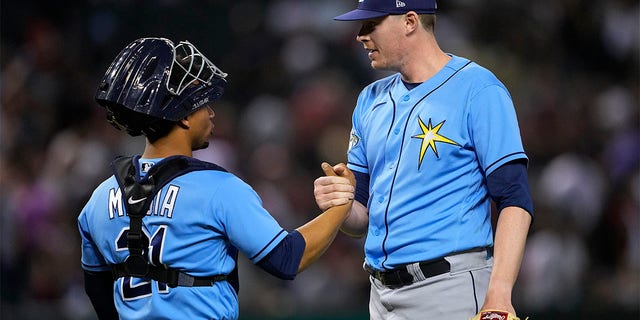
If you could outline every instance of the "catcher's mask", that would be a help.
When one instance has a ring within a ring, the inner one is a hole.
[[[223,92],[227,74],[223,72],[187,41],[182,41],[175,45],[172,41],[162,38],[141,38],[131,43],[121,51],[111,64],[100,83],[95,98],[98,103],[107,109],[108,119],[116,128],[125,130],[133,136],[155,132],[154,126],[178,121],[200,108],[220,98]]]

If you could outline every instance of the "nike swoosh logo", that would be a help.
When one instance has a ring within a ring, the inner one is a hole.
[[[145,200],[146,200],[147,197],[142,198],[140,199],[136,199],[134,200],[132,196],[126,201],[131,205],[136,204]]]

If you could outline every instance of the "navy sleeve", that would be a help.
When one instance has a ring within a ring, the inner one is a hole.
[[[355,171],[353,171],[356,181],[355,200],[362,204],[366,207],[368,203],[369,197],[369,184],[370,178],[368,174],[362,173]]]
[[[256,264],[264,270],[273,275],[281,279],[288,280],[293,280],[297,274],[299,265],[306,246],[306,243],[302,235],[296,230],[294,230],[287,235],[274,249]]]
[[[110,272],[92,272],[84,270],[85,290],[100,320],[107,320],[118,319],[119,317],[115,307],[113,293],[113,283],[114,281]]]
[[[490,196],[496,204],[499,211],[508,206],[514,206],[522,208],[528,212],[533,218],[533,205],[531,197],[527,174],[526,164],[522,161],[512,161],[503,165],[490,174],[487,178],[487,182]]]

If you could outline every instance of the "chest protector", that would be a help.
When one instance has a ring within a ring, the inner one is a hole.
[[[169,268],[164,265],[158,266],[152,265],[144,253],[148,248],[149,244],[147,238],[143,236],[142,227],[142,220],[148,211],[152,201],[158,191],[175,178],[189,172],[203,170],[210,170],[227,171],[221,167],[214,164],[183,156],[173,156],[162,160],[152,167],[144,178],[138,179],[138,169],[137,164],[139,157],[118,157],[111,163],[112,169],[122,193],[123,199],[130,221],[130,225],[127,235],[127,246],[130,254],[123,263],[111,265],[112,274],[114,279],[127,276],[150,279],[165,283],[170,287],[184,286],[188,287],[197,286],[210,286],[217,281],[228,281],[238,293],[239,285],[237,261],[234,270],[229,274],[216,275],[207,277],[194,277],[176,269]],[[126,200],[132,198],[145,200],[132,203]],[[237,255],[233,258],[237,260]]]

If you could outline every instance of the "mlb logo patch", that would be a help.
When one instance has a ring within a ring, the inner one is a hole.
[[[142,162],[141,165],[141,171],[144,173],[148,172],[155,163],[151,162]]]

